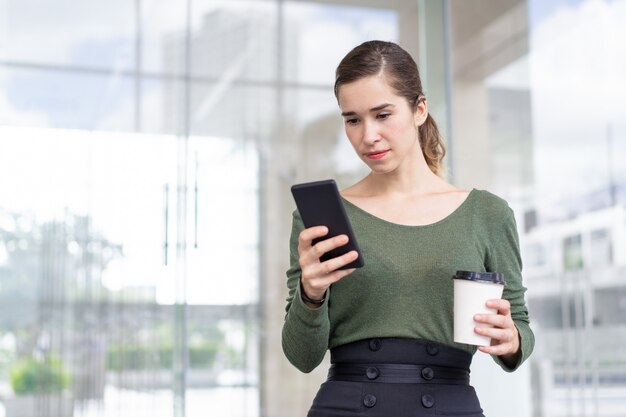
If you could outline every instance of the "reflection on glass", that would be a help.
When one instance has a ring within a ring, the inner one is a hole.
[[[185,322],[178,322],[175,290],[180,266],[177,199],[180,191],[176,162],[178,140],[173,137],[5,127],[0,128],[0,176],[13,179],[0,183],[0,299],[7,312],[0,317],[0,396],[10,417],[17,407],[48,412],[72,408],[81,415],[112,415],[130,399],[141,415],[154,415],[155,407],[170,406],[163,415],[171,415],[174,406],[171,388],[178,375],[172,370],[184,354],[187,386],[196,406],[204,410],[219,388],[230,387],[220,397],[239,398],[237,406],[224,407],[236,415],[258,415],[258,320],[256,316],[258,254],[257,156],[254,149],[226,139],[194,138],[189,146],[198,163],[189,165],[199,192],[197,225],[197,251],[188,258],[187,292],[181,301],[189,304]],[[182,353],[178,344],[181,325],[189,338]],[[220,181],[229,170],[236,170],[229,182]],[[38,382],[37,376],[58,375]],[[52,392],[59,400],[47,399]]]
[[[275,133],[276,91],[272,88],[256,86],[248,86],[214,83],[192,83],[189,118],[192,135],[222,137],[240,141],[250,141],[254,142]],[[166,102],[173,96],[171,91],[166,91]]]
[[[0,72],[0,81],[3,85],[3,90],[0,94],[0,106],[4,107],[0,115],[0,124],[13,124],[40,127],[51,127],[95,130],[133,130],[134,113],[132,80],[119,75],[105,75],[66,71],[54,72],[41,69],[15,69]]]
[[[581,234],[566,237],[563,241],[563,270],[567,272],[568,271],[572,271],[582,269],[583,265],[582,245]]]
[[[192,43],[192,75],[199,79],[206,79],[216,83],[222,88],[235,81],[274,81],[276,77],[276,58],[278,6],[276,2],[263,0],[243,0],[229,1],[202,0],[193,2]]]
[[[348,6],[330,3],[304,2],[286,1],[284,8],[285,19],[284,24],[285,37],[283,54],[287,57],[282,63],[284,76],[287,81],[304,84],[333,86],[334,82],[334,69],[337,64],[349,50],[365,40],[374,39],[398,41],[398,12],[392,9]]]
[[[534,24],[534,52],[531,56],[535,112],[538,119],[535,126],[536,140],[545,145],[538,149],[536,173],[543,179],[538,183],[537,194],[543,205],[544,216],[568,231],[563,242],[564,269],[572,271],[583,268],[580,273],[554,277],[563,280],[572,279],[579,292],[579,302],[565,316],[571,318],[568,334],[572,343],[564,356],[555,358],[555,369],[561,369],[563,377],[554,379],[562,385],[545,391],[546,407],[556,415],[581,415],[591,412],[595,415],[610,416],[624,406],[623,399],[626,356],[623,349],[611,341],[624,340],[624,329],[612,314],[620,314],[619,295],[624,289],[618,284],[623,260],[612,261],[613,245],[619,245],[625,233],[624,210],[625,172],[618,167],[625,154],[616,153],[614,149],[623,147],[624,143],[616,133],[624,123],[624,116],[613,111],[624,104],[624,96],[617,92],[623,87],[623,79],[614,72],[624,70],[624,52],[614,42],[622,27],[617,23],[626,13],[623,3],[604,3],[581,1],[558,6],[531,2],[531,20]],[[594,109],[582,119],[582,111],[574,109],[572,84],[580,85],[594,85],[598,92],[589,104]],[[576,53],[561,50],[564,44],[577,44]],[[579,30],[560,30],[572,24],[580,25]],[[582,64],[581,58],[593,56],[593,63]],[[608,296],[606,285],[614,295]],[[559,32],[559,38],[549,38]],[[582,300],[595,300],[592,304]],[[560,162],[555,164],[555,154]]]
[[[489,9],[478,1],[451,1],[451,37],[455,174],[459,180],[482,184],[505,197],[516,212],[524,253],[524,275],[531,318],[537,341],[535,356],[531,357],[529,381],[521,381],[514,402],[526,394],[534,409],[515,415],[560,416],[617,416],[626,406],[626,351],[623,346],[626,334],[622,319],[624,285],[621,279],[626,261],[621,255],[626,229],[626,157],[625,114],[622,110],[626,105],[625,87],[626,53],[620,42],[624,30],[621,22],[626,16],[626,3],[583,0],[545,2],[540,0],[531,0],[506,6],[500,2],[492,2]],[[503,414],[507,403],[486,400],[483,409],[497,415]],[[473,8],[481,12],[468,19],[467,11]]]
[[[189,180],[198,193],[189,199],[188,235],[193,243],[188,249],[189,260],[187,290],[187,302],[191,304],[245,304],[255,302],[258,298],[258,289],[256,277],[259,263],[257,254],[259,217],[257,197],[258,193],[258,155],[252,144],[217,138],[194,138],[189,145],[191,158],[188,173]]]
[[[590,239],[590,248],[591,254],[590,258],[592,262],[592,267],[598,267],[609,266],[613,263],[612,244],[612,239],[610,233],[607,229],[599,229],[591,232]]]
[[[186,4],[164,0],[139,1],[140,8],[138,20],[140,27],[136,34],[140,37],[140,61],[141,69],[145,75],[151,75],[159,81],[164,77],[168,79],[181,77],[184,73],[186,63],[185,58],[187,15]],[[138,11],[134,8],[133,15]]]
[[[126,71],[132,69],[134,61],[134,34],[135,30],[134,3],[123,0],[113,0],[105,2],[94,0],[82,1],[78,4],[70,0],[57,0],[53,2],[43,2],[35,0],[4,0],[0,5],[0,18],[6,25],[1,30],[0,35],[6,37],[2,45],[0,58],[14,64],[34,65],[43,69],[99,68],[109,70]]]

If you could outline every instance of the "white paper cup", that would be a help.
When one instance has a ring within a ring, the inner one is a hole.
[[[501,298],[504,287],[504,281],[503,274],[492,272],[482,272],[458,271],[453,278],[454,284],[454,342],[480,346],[489,346],[491,343],[491,339],[485,336],[479,335],[474,332],[474,327],[491,327],[493,326],[475,322],[473,318],[475,314],[496,314],[497,310],[486,308],[486,301],[492,299],[497,299]]]

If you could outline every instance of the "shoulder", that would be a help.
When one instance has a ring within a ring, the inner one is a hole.
[[[485,239],[490,250],[497,251],[503,248],[514,246],[519,253],[519,237],[517,229],[517,223],[513,211],[506,200],[486,190],[474,190],[474,196],[473,215],[476,220],[476,232]]]
[[[489,221],[500,220],[513,217],[513,212],[506,200],[497,195],[485,190],[474,189],[472,192],[474,202],[474,206],[476,210],[484,219]]]

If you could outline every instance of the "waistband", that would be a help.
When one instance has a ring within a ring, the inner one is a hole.
[[[328,381],[376,382],[387,383],[465,384],[469,384],[470,367],[472,355],[468,352],[428,340],[415,339],[381,338],[379,339],[367,339],[347,344],[331,349],[331,365],[328,375]]]

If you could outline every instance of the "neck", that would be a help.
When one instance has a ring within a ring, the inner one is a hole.
[[[444,180],[431,171],[420,152],[420,157],[413,161],[408,161],[397,169],[391,172],[382,173],[371,172],[367,177],[368,187],[374,195],[402,196],[421,195],[439,192],[444,188],[450,187]]]

